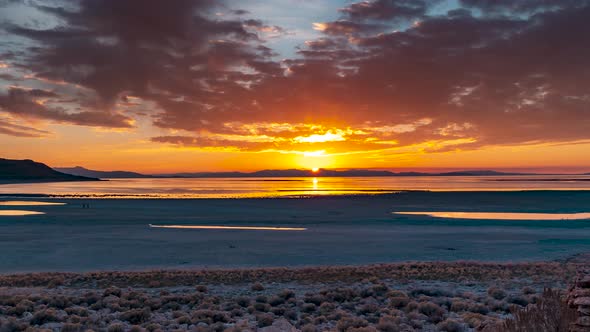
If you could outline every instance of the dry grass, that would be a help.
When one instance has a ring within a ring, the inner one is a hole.
[[[130,286],[141,287],[159,287],[204,285],[213,283],[234,284],[252,283],[252,290],[263,291],[265,282],[356,282],[364,280],[394,279],[399,280],[450,280],[454,281],[471,280],[484,280],[526,278],[533,278],[537,280],[550,279],[573,279],[578,266],[583,265],[578,263],[545,262],[531,263],[505,264],[466,262],[417,262],[415,263],[381,264],[358,267],[354,266],[339,266],[295,268],[238,269],[216,270],[161,270],[141,272],[102,272],[80,273],[34,273],[10,275],[0,275],[0,287],[56,287],[60,286],[77,287],[96,285],[105,288],[111,286],[126,287]]]
[[[554,293],[547,291],[540,297],[530,285],[552,281],[561,285],[576,272],[574,265],[562,263],[503,264],[462,263],[409,263],[359,267],[327,267],[323,268],[198,271],[110,272],[78,274],[58,274],[50,273],[0,277],[0,284],[7,288],[0,288],[0,332],[47,329],[69,331],[155,331],[164,330],[225,331],[253,331],[282,320],[303,331],[382,331],[387,332],[428,330],[455,332],[499,328],[498,321],[514,313],[514,318],[505,322],[502,328],[518,328],[532,319],[546,327],[564,317],[568,311],[549,309],[561,304]],[[410,285],[417,280],[449,280],[445,283],[425,281],[415,287]],[[549,313],[560,313],[559,317],[549,316],[543,321],[537,317]],[[475,283],[481,286],[465,291],[455,287],[467,287]],[[537,303],[520,310],[529,303]]]
[[[563,292],[550,289],[545,289],[542,295],[536,304],[529,305],[525,307],[514,308],[513,317],[506,320],[498,326],[487,329],[486,332],[568,332],[570,325],[574,323],[577,317],[575,309],[569,307],[565,298]]]

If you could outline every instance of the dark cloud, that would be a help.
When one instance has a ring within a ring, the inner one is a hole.
[[[116,109],[121,105],[135,108],[134,114],[146,114],[156,127],[181,131],[153,138],[154,142],[193,146],[230,147],[253,150],[291,148],[376,149],[396,143],[399,147],[448,140],[474,148],[483,145],[586,140],[590,129],[590,49],[586,44],[590,37],[590,5],[585,1],[501,1],[461,0],[461,7],[444,14],[428,14],[435,1],[371,1],[354,3],[343,9],[340,20],[316,24],[315,28],[324,32],[320,38],[300,46],[297,58],[279,60],[264,40],[264,33],[282,31],[258,18],[226,18],[212,14],[218,6],[214,1],[107,1],[90,0],[79,2],[77,7],[39,7],[62,22],[53,29],[32,29],[25,26],[12,26],[4,28],[13,36],[26,37],[33,46],[26,48],[25,56],[16,52],[9,64],[53,86],[45,90],[60,96],[35,96],[32,90],[12,89],[0,97],[1,110],[17,116],[43,118],[61,122],[89,125],[129,127],[131,119]],[[348,141],[308,142],[300,138],[315,135],[341,135]],[[286,123],[294,125],[279,135],[272,131]],[[322,129],[295,126],[302,123],[324,125]],[[263,136],[257,141],[245,141],[249,134]],[[56,102],[66,96],[74,100],[63,104]],[[58,85],[78,92],[67,94]],[[54,102],[40,104],[36,101],[43,98]],[[440,149],[455,147],[450,143]],[[236,127],[227,123],[243,123]]]
[[[363,34],[370,33],[378,31],[383,28],[382,26],[377,24],[363,23],[353,21],[345,20],[340,20],[338,21],[328,22],[315,24],[315,29],[321,31],[326,34],[331,35],[342,35]]]
[[[245,15],[250,14],[250,12],[246,10],[241,9],[237,9],[235,10],[231,10],[231,13],[235,15]]]
[[[58,97],[58,95],[50,91],[38,89],[24,89],[12,87],[4,94],[0,94],[0,110],[14,116],[25,118],[43,119],[58,122],[80,125],[120,128],[128,128],[132,127],[130,118],[120,114],[112,112],[106,112],[93,110],[89,111],[69,111],[60,107],[51,107],[46,105],[45,98],[51,98]]]
[[[586,0],[460,0],[460,4],[469,8],[476,8],[481,10],[485,13],[502,13],[506,14],[521,13],[533,13],[541,11],[554,10],[577,7],[583,7],[589,4],[590,2]]]
[[[26,137],[33,138],[44,137],[50,134],[49,132],[26,126],[24,126],[12,123],[12,122],[0,119],[0,134],[18,137]]]
[[[102,109],[108,114],[121,94],[129,94],[153,101],[160,106],[174,104],[179,98],[189,103],[214,104],[223,94],[242,89],[244,83],[231,80],[245,71],[255,71],[248,78],[246,73],[240,77],[247,83],[261,75],[277,72],[279,66],[270,62],[265,58],[273,54],[271,50],[261,45],[257,34],[248,28],[279,30],[279,28],[266,26],[259,21],[253,20],[242,21],[217,19],[211,12],[217,6],[214,1],[179,0],[170,3],[154,0],[147,1],[141,0],[89,0],[77,2],[79,8],[38,6],[37,8],[58,18],[64,23],[52,29],[39,30],[18,26],[9,26],[5,28],[10,34],[28,38],[36,42],[37,46],[28,49],[27,56],[16,61],[24,69],[34,72],[36,77],[49,81],[62,82],[87,89],[95,93]]]
[[[422,0],[376,0],[372,1],[363,1],[354,3],[344,8],[339,10],[353,20],[365,20],[369,19],[378,20],[408,20],[425,16],[428,6],[434,1]]]

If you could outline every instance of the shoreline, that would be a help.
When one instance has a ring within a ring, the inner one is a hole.
[[[80,272],[68,271],[4,272],[0,273],[0,287],[29,287],[50,284],[59,279],[65,279],[69,282],[63,285],[78,286],[90,280],[100,283],[115,285],[119,282],[127,282],[142,283],[155,277],[163,284],[189,285],[200,282],[207,283],[217,282],[225,284],[235,284],[255,282],[307,282],[311,281],[332,282],[346,282],[357,281],[372,277],[387,279],[450,280],[461,277],[465,280],[491,280],[499,276],[511,278],[518,277],[530,277],[539,279],[544,276],[574,278],[576,269],[590,266],[590,253],[580,253],[561,260],[518,262],[460,261],[413,261],[350,265],[327,265],[254,267],[170,268],[161,268],[132,270],[96,270]],[[435,274],[441,269],[451,269],[445,274]],[[545,275],[531,274],[531,271],[543,272]]]
[[[64,194],[0,193],[0,199],[19,198],[42,199],[54,199],[77,200],[85,199],[90,200],[193,200],[199,201],[204,200],[302,200],[327,199],[386,198],[392,198],[402,194],[414,194],[418,193],[429,194],[516,194],[536,194],[559,193],[565,194],[570,193],[590,193],[590,189],[491,189],[488,188],[480,190],[465,190],[461,189],[455,190],[439,190],[435,189],[425,190],[364,190],[359,192],[349,193],[330,193],[330,191],[317,191],[317,194],[281,194],[280,191],[272,194],[264,193],[255,193],[248,196],[244,195],[210,196],[187,194],[110,194]],[[310,190],[300,190],[307,193]],[[290,189],[285,192],[293,192]]]

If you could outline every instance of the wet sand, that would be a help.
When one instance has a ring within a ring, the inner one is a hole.
[[[561,260],[590,250],[590,222],[583,220],[555,220],[533,221],[444,219],[420,215],[397,215],[391,213],[398,211],[514,212],[541,213],[581,213],[590,211],[590,191],[531,191],[526,192],[406,192],[388,195],[329,197],[298,199],[64,199],[35,198],[30,200],[67,203],[61,206],[41,206],[17,207],[46,213],[42,215],[0,217],[0,272],[126,270],[170,268],[255,267],[284,266],[349,265],[410,261],[454,261],[463,260],[509,262]],[[163,228],[151,228],[149,224],[157,225],[305,228],[301,231]],[[27,200],[2,197],[2,201]],[[0,206],[0,209],[15,209],[15,206]]]

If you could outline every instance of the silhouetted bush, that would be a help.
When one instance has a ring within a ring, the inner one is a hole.
[[[571,324],[575,322],[577,315],[575,309],[569,307],[561,292],[549,289],[545,289],[538,303],[514,311],[513,318],[508,319],[502,324],[494,329],[495,331],[516,332],[527,331],[544,332],[564,332],[568,331]]]

